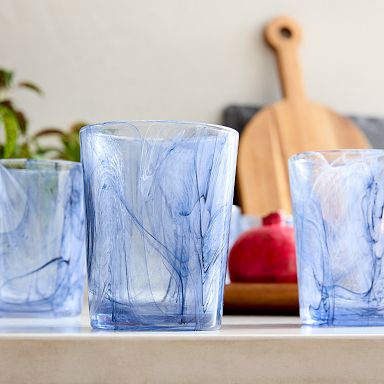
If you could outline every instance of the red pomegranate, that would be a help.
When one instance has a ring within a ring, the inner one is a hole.
[[[233,246],[230,252],[228,264],[230,280],[234,282],[275,283],[293,283],[297,282],[294,232],[293,227],[285,225],[281,213],[273,213],[263,218],[261,227],[254,228],[246,232],[239,237]]]

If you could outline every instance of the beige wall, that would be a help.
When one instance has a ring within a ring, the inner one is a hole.
[[[384,1],[372,0],[235,0],[18,0],[0,0],[0,65],[16,70],[18,78],[36,81],[45,90],[46,96],[42,99],[27,93],[18,93],[19,103],[28,111],[34,129],[49,125],[64,126],[77,119],[100,121],[115,119],[180,119],[219,122],[222,109],[230,103],[254,104],[258,105],[276,100],[280,96],[273,56],[261,39],[261,29],[265,22],[276,15],[287,14],[297,19],[303,27],[305,36],[300,53],[306,85],[311,98],[329,105],[342,112],[384,116],[384,49]]]

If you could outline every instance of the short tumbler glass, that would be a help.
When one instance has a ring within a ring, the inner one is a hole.
[[[81,164],[66,161],[42,160],[9,159],[0,161],[0,317],[55,317],[74,316],[81,313],[85,275],[85,220],[83,196],[83,185]]]
[[[88,250],[87,259],[91,326],[96,328],[138,330],[210,330],[219,328],[221,323],[223,295],[228,247],[228,242],[238,141],[238,133],[230,128],[199,123],[167,121],[134,121],[130,122],[113,122],[84,127],[81,131],[81,154],[84,172],[87,222],[88,228]]]
[[[295,227],[298,262],[300,309],[300,316],[303,324],[322,326],[355,326],[384,325],[384,219],[383,215],[384,203],[384,150],[337,150],[333,151],[300,153],[290,158],[289,168]]]

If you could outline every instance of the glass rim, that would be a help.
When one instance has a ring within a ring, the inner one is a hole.
[[[238,135],[238,131],[230,127],[222,125],[202,122],[182,120],[142,120],[125,120],[109,121],[100,123],[90,124],[85,126],[80,129],[80,134],[86,131],[90,131],[104,135],[109,136],[116,136],[110,133],[106,133],[101,130],[104,128],[108,128],[114,125],[125,125],[129,124],[133,125],[137,123],[147,123],[151,124],[155,123],[166,124],[173,124],[174,126],[181,125],[186,125],[191,126],[195,125],[210,128],[219,132],[224,132]]]
[[[8,158],[4,159],[0,159],[0,165],[4,165],[8,169],[12,169],[31,170],[33,171],[37,169],[32,169],[21,167],[28,162],[32,162],[36,164],[45,167],[42,169],[51,170],[56,170],[58,171],[63,170],[70,169],[75,166],[81,166],[81,163],[68,160],[56,159],[42,159],[20,158]],[[60,167],[58,169],[50,168],[52,165],[56,167],[56,166]],[[19,166],[19,168],[13,167],[11,166]],[[7,167],[8,164],[11,167]]]
[[[345,154],[356,155],[360,155],[365,154],[371,157],[376,157],[384,154],[384,149],[372,148],[367,148],[365,149],[336,149],[330,150],[308,151],[301,152],[291,155],[288,159],[289,162],[294,162],[302,160],[308,160],[312,157],[319,154],[322,155]]]

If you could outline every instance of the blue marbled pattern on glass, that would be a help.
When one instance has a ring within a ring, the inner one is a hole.
[[[384,196],[384,150],[345,150],[316,153],[304,153],[292,157],[289,162],[291,190],[294,213],[298,263],[300,304],[300,315],[303,324],[322,325],[354,325],[358,326],[377,325],[384,325],[384,268],[383,264],[384,246],[384,223],[383,218]]]
[[[52,317],[77,315],[81,312],[83,297],[85,274],[85,224],[82,171],[81,164],[62,161],[21,160],[0,160],[0,316],[25,317]]]
[[[221,323],[223,288],[225,276],[238,139],[238,134],[231,129],[196,123],[168,122],[132,122],[128,123],[108,123],[84,128],[81,132],[81,150],[85,182],[86,210],[88,221],[88,274],[91,323],[93,327],[109,329],[157,329],[194,330],[217,329]]]

